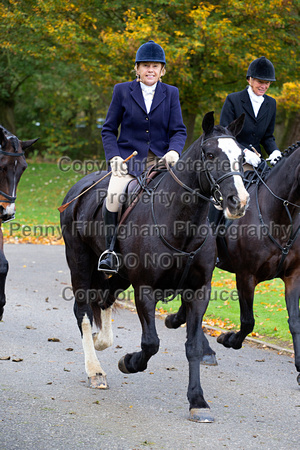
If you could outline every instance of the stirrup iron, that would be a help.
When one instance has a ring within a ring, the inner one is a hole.
[[[110,274],[117,274],[120,266],[119,258],[115,251],[111,250],[107,249],[109,250],[105,250],[100,256],[98,261],[98,265],[97,270],[100,271]],[[102,261],[106,255],[107,254],[109,254],[113,256],[114,259],[115,257],[116,262],[115,267],[117,268],[113,269],[104,269],[100,267]]]

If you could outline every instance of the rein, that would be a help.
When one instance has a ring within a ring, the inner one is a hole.
[[[300,208],[300,206],[281,198],[274,193],[265,182],[254,167],[253,168],[256,173],[258,180],[256,183],[256,204],[258,212],[259,219],[262,226],[267,230],[267,234],[270,239],[279,249],[282,253],[280,261],[274,278],[278,277],[278,276],[281,271],[284,262],[293,244],[297,238],[300,231],[300,224],[293,234],[293,220],[289,210],[288,206],[291,205],[297,208]],[[291,230],[289,238],[285,246],[283,246],[279,243],[276,240],[270,233],[268,228],[263,219],[258,199],[258,189],[259,181],[266,187],[273,197],[281,201],[284,207],[290,222]]]

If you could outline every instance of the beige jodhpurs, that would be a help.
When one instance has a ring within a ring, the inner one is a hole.
[[[127,185],[134,177],[133,175],[127,174],[123,176],[119,177],[112,174],[110,180],[108,187],[106,201],[106,207],[108,211],[113,212],[117,212],[119,208],[120,202],[120,198]],[[161,159],[155,155],[149,150],[146,166],[147,168],[152,165],[157,163]]]

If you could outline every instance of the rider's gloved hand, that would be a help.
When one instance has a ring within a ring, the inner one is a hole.
[[[178,151],[170,150],[158,161],[160,162],[167,161],[170,166],[172,166],[178,161],[179,157]]]
[[[282,152],[281,154],[280,150],[274,150],[269,156],[266,160],[267,162],[268,160],[273,167],[282,157]]]
[[[253,167],[257,167],[260,163],[261,161],[260,157],[250,150],[246,148],[244,150],[244,156],[245,162],[253,166]]]
[[[127,164],[123,161],[125,160],[119,156],[114,156],[110,161],[110,162],[112,173],[115,176],[121,177],[127,174],[128,172]]]

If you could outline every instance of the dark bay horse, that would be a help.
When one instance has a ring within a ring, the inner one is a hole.
[[[126,374],[144,371],[150,358],[159,351],[159,341],[155,325],[155,308],[157,301],[174,293],[180,293],[186,308],[187,333],[186,354],[189,365],[189,382],[187,394],[190,406],[190,421],[209,422],[213,420],[207,403],[204,398],[200,382],[200,361],[204,353],[213,353],[204,337],[201,324],[210,297],[211,281],[216,255],[216,240],[207,221],[207,215],[210,202],[217,204],[228,218],[235,219],[244,215],[248,202],[248,194],[243,185],[241,169],[242,154],[235,139],[245,122],[243,115],[227,127],[215,126],[213,113],[206,113],[202,125],[204,132],[181,157],[175,166],[157,176],[146,186],[136,205],[120,226],[117,243],[121,264],[118,274],[106,279],[103,272],[97,271],[98,258],[105,248],[102,213],[102,208],[99,204],[99,187],[91,189],[68,207],[61,215],[61,226],[66,248],[66,257],[71,273],[71,281],[75,298],[74,311],[82,337],[86,370],[92,388],[107,388],[106,375],[99,362],[95,350],[101,350],[112,344],[111,317],[111,307],[119,293],[133,285],[135,302],[142,329],[141,350],[124,356],[119,362],[119,369]],[[90,174],[74,185],[64,199],[64,203],[70,202],[97,179],[96,174]],[[102,326],[100,333],[92,334],[93,318],[98,327]],[[108,183],[107,178],[100,188],[105,194]],[[188,232],[196,227],[197,233]],[[177,327],[172,322],[168,327]]]
[[[300,315],[299,308],[300,286],[300,141],[285,151],[282,158],[268,173],[264,179],[260,178],[249,188],[250,200],[249,207],[244,217],[239,219],[230,225],[224,238],[217,238],[218,248],[219,268],[236,274],[236,281],[240,306],[240,329],[237,333],[232,331],[221,334],[217,340],[226,347],[236,349],[241,348],[244,339],[253,330],[255,323],[253,312],[254,289],[260,282],[278,277],[282,279],[285,285],[285,299],[289,318],[288,322],[293,341],[295,356],[295,367],[300,372]],[[296,379],[300,385],[300,373]]]
[[[15,210],[16,191],[18,183],[27,165],[24,154],[24,150],[31,146],[38,139],[27,141],[21,141],[15,136],[0,125],[0,321],[3,316],[4,306],[6,302],[5,295],[5,282],[8,270],[8,264],[3,251],[3,235],[1,227],[2,223],[14,218]]]

